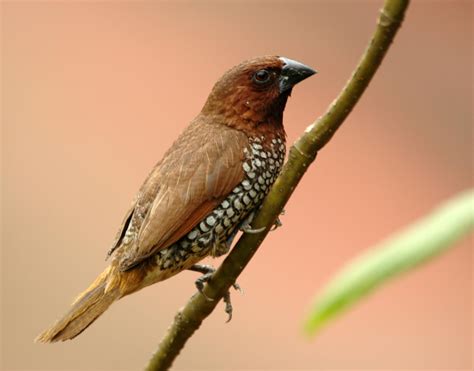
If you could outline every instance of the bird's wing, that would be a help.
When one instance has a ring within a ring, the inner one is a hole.
[[[122,240],[118,242],[124,246],[118,258],[121,270],[127,270],[158,251],[171,245],[189,232],[217,206],[244,178],[242,164],[245,155],[243,150],[248,144],[247,136],[243,133],[221,125],[201,123],[197,122],[192,124],[178,139],[152,172],[139,192],[133,214],[125,225],[134,232],[133,241],[125,246]],[[123,231],[119,236],[124,236]]]

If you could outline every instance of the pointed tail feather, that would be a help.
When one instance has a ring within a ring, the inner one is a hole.
[[[116,280],[109,281],[110,266],[93,282],[91,286],[76,299],[67,313],[50,328],[45,331],[38,336],[34,341],[45,343],[61,341],[72,339],[78,335],[90,325],[116,300],[120,298],[120,289],[115,285],[110,283]]]

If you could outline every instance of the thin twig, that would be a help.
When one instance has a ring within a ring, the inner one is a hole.
[[[215,299],[210,301],[200,294],[195,294],[177,314],[175,319],[146,368],[147,371],[168,370],[186,342],[200,326],[202,322],[213,310],[243,270],[259,247],[309,166],[314,160],[318,151],[327,143],[351,111],[365,90],[380,65],[402,22],[409,0],[386,0],[379,16],[376,29],[370,43],[350,79],[336,100],[331,104],[326,113],[307,128],[305,132],[294,144],[290,149],[288,160],[278,178],[264,201],[263,205],[256,216],[252,224],[254,228],[266,226],[266,230],[258,234],[244,234],[216,272],[204,289],[205,295]]]

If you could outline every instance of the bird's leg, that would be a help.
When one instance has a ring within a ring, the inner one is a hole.
[[[210,280],[213,274],[216,270],[215,268],[209,265],[196,264],[187,269],[189,270],[194,271],[204,274],[196,280],[195,284],[198,290],[207,300],[211,301],[215,300],[206,295],[203,291],[204,284]],[[225,310],[229,317],[227,321],[228,323],[232,317],[232,307],[230,297],[230,292],[228,291],[223,295],[223,300],[225,304]],[[240,287],[237,283],[233,283],[233,288],[238,291],[242,291]]]

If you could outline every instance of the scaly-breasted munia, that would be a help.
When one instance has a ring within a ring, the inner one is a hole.
[[[197,263],[208,255],[216,257],[228,252],[235,234],[240,230],[251,232],[250,224],[253,213],[259,206],[279,173],[285,157],[285,133],[282,122],[285,105],[294,85],[316,72],[304,64],[283,57],[267,56],[243,62],[225,73],[214,86],[202,110],[178,138],[145,180],[125,218],[109,253],[112,257],[111,263],[99,277],[76,300],[66,315],[36,339],[41,342],[52,342],[72,339],[83,331],[115,301],[147,286],[166,279],[186,269],[201,271],[208,278],[212,272]],[[198,279],[197,286],[201,289],[205,279]]]

